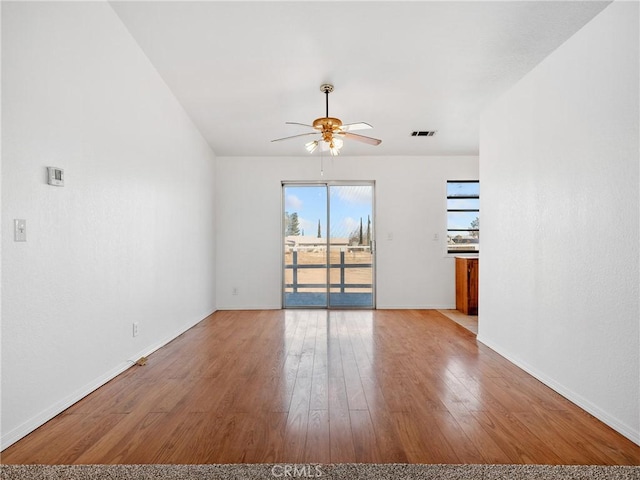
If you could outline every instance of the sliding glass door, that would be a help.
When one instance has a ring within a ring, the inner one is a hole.
[[[327,185],[283,185],[284,209],[283,220],[284,228],[284,295],[283,304],[285,308],[294,307],[327,307],[328,301],[327,280],[328,248],[327,229],[328,207]]]
[[[338,307],[352,307],[373,308],[373,287],[374,281],[373,268],[374,246],[373,233],[373,184],[367,185],[329,185],[329,217],[330,221],[329,242],[329,275],[330,279],[329,290],[329,306]]]
[[[283,183],[283,307],[288,308],[371,308],[375,307],[374,294],[374,260],[375,256],[374,223],[374,183],[334,183],[309,184]]]

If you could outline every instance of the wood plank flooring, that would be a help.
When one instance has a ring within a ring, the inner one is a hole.
[[[347,462],[601,464],[640,464],[640,448],[475,340],[475,335],[436,311],[412,310],[347,311],[289,310],[281,311],[223,311],[215,313],[150,357],[146,366],[134,366],[2,453],[2,463],[82,464],[103,463],[332,463]]]

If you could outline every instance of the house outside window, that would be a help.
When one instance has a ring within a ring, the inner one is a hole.
[[[447,185],[447,253],[452,254],[477,254],[479,250],[479,180],[448,180]]]

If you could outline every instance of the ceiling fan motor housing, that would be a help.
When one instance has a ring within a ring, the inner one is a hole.
[[[313,128],[321,131],[324,141],[328,142],[332,141],[333,133],[340,129],[342,125],[342,121],[340,119],[332,117],[322,117],[317,119],[313,123]]]

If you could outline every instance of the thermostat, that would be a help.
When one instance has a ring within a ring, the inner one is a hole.
[[[48,184],[55,186],[64,186],[64,170],[56,167],[47,167],[48,171]]]

